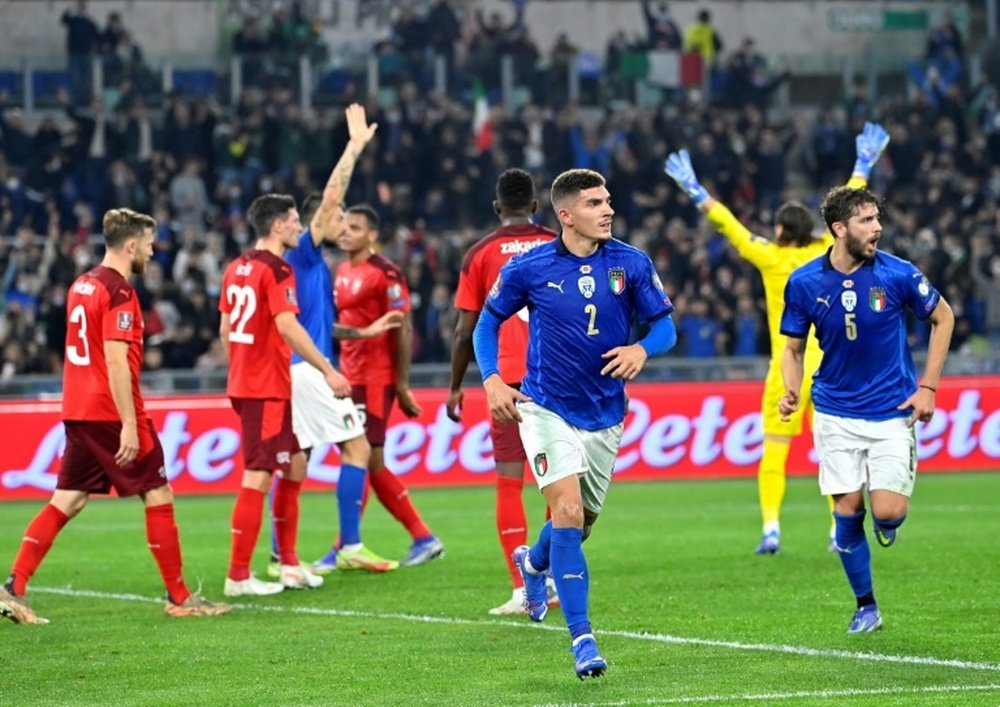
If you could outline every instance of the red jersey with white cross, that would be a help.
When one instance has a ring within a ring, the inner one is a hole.
[[[468,250],[464,259],[455,298],[455,308],[480,313],[491,288],[496,281],[503,265],[514,256],[526,252],[557,237],[555,232],[543,227],[528,223],[504,226],[487,235]],[[528,313],[525,307],[502,324],[499,331],[499,346],[498,365],[501,378],[506,384],[518,384],[526,373],[526,354],[528,346]]]
[[[131,380],[132,394],[138,429],[145,429],[148,424],[139,382],[144,353],[142,312],[133,286],[118,271],[105,266],[99,266],[75,279],[67,294],[67,330],[61,419],[75,421],[121,421],[111,393],[104,347],[105,341],[116,340],[128,343],[127,358]]]
[[[410,293],[405,278],[400,268],[380,254],[374,254],[362,263],[353,266],[349,261],[342,262],[336,269],[334,290],[338,325],[364,328],[389,311],[411,311]],[[389,331],[370,339],[350,339],[340,341],[340,370],[352,385],[395,385],[396,331]]]
[[[224,274],[219,307],[220,312],[229,315],[230,327],[228,341],[230,362],[226,394],[233,398],[290,399],[291,391],[290,368],[292,350],[276,328],[275,317],[282,312],[299,313],[293,269],[286,261],[267,250],[254,249],[233,260]]]

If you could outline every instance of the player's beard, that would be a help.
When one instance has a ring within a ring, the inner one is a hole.
[[[873,260],[877,251],[877,240],[875,250],[868,254],[868,248],[871,242],[871,238],[862,238],[854,235],[849,230],[845,236],[845,244],[848,254],[856,261],[861,262],[865,262]]]
[[[131,260],[131,270],[132,274],[136,275],[140,275],[144,274],[146,267],[148,261],[137,256]]]

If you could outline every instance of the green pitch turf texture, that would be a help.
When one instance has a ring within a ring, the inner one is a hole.
[[[0,704],[185,705],[470,705],[605,704],[999,705],[1000,693],[1000,473],[921,476],[910,515],[894,548],[872,546],[876,589],[886,626],[880,633],[851,637],[845,633],[854,605],[837,557],[828,553],[826,509],[812,479],[791,479],[784,511],[782,552],[776,556],[754,556],[759,529],[754,482],[617,483],[586,550],[591,574],[591,617],[610,670],[604,679],[577,681],[561,612],[553,610],[541,627],[519,617],[489,617],[486,611],[510,596],[494,529],[492,488],[414,491],[417,506],[448,547],[445,559],[383,575],[356,572],[333,573],[321,589],[239,601],[239,610],[218,619],[169,619],[162,614],[162,587],[145,543],[141,506],[134,500],[95,500],[62,534],[28,590],[37,612],[53,622],[45,627],[0,623]],[[228,552],[231,497],[182,497],[177,504],[187,578],[211,599],[220,599]],[[337,521],[332,494],[307,494],[303,500],[300,547],[304,560],[322,555]],[[363,523],[368,545],[387,556],[403,557],[409,538],[374,501]],[[26,524],[42,504],[32,502],[0,505],[0,566],[8,567]],[[533,533],[543,513],[539,495],[530,487],[526,493]],[[259,550],[253,566],[263,576],[266,556]]]

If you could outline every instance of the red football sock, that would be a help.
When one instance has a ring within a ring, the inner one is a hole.
[[[15,559],[12,571],[13,577],[13,592],[17,595],[24,595],[28,581],[35,572],[51,547],[56,536],[69,520],[68,516],[52,504],[46,504],[26,528],[19,551]]]
[[[191,595],[185,583],[182,571],[182,558],[178,530],[175,520],[174,507],[172,502],[145,508],[147,542],[157,564],[169,597],[174,604],[181,604]]]
[[[299,500],[302,482],[292,481],[280,476],[277,483],[273,499],[273,506],[272,510],[280,557],[280,564],[298,566],[299,560],[297,556],[296,547],[299,518]]]
[[[383,469],[378,472],[369,474],[371,486],[379,500],[395,519],[403,525],[414,540],[427,537],[433,535],[424,523],[409,497],[408,491],[401,481],[389,469]]]
[[[522,496],[523,480],[497,476],[496,513],[496,525],[502,550],[515,589],[523,587],[523,580],[512,558],[512,553],[519,546],[527,543],[527,520]]]
[[[231,524],[232,541],[230,567],[228,577],[237,581],[249,579],[250,575],[249,567],[260,531],[265,494],[258,490],[245,487],[240,487],[232,515]]]

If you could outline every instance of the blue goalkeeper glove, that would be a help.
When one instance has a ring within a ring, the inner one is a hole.
[[[876,123],[866,122],[862,132],[855,137],[857,159],[852,173],[868,179],[875,164],[889,143],[891,137],[882,126]]]
[[[690,156],[686,148],[671,154],[666,159],[664,170],[691,199],[698,207],[710,198],[708,192],[702,187],[698,181],[692,165]]]

